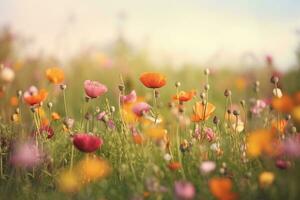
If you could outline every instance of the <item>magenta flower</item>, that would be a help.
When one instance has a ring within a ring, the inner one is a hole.
[[[38,148],[33,142],[26,142],[28,143],[23,143],[16,146],[15,147],[11,155],[10,159],[10,163],[16,167],[20,167],[25,168],[33,167],[39,165],[42,161],[42,153]]]
[[[132,109],[133,112],[138,116],[143,116],[143,114],[148,112],[151,108],[152,107],[148,104],[144,102],[140,102],[140,103],[135,104]]]
[[[211,128],[206,128],[205,130],[205,134],[209,142],[213,141],[215,138],[215,134]]]
[[[287,169],[289,167],[290,163],[288,161],[280,159],[276,160],[276,163],[275,164],[277,168],[282,169]]]
[[[176,199],[181,200],[189,200],[194,198],[196,192],[194,187],[192,183],[185,181],[176,181],[174,186],[174,190],[176,198]]]
[[[84,83],[84,89],[87,96],[91,98],[96,98],[102,95],[108,91],[106,90],[108,90],[106,86],[96,81],[86,80]]]
[[[259,115],[267,105],[265,101],[263,100],[257,100],[250,110],[253,114]]]
[[[121,95],[120,98],[120,102],[123,103],[134,103],[136,101],[137,97],[136,91],[134,90],[133,90],[127,95]]]
[[[47,125],[44,125],[40,127],[39,132],[37,131],[34,132],[34,134],[38,134],[38,133],[42,134],[46,134],[47,135],[47,139],[49,139],[53,137],[54,135],[54,131],[51,127]]]
[[[78,150],[89,153],[93,152],[102,147],[103,142],[102,138],[92,135],[93,134],[78,133],[73,136],[73,143]]]

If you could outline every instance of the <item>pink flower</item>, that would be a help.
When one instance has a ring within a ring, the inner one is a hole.
[[[214,171],[216,167],[216,163],[212,161],[205,161],[201,163],[200,167],[200,171],[204,174],[208,174],[213,171]]]
[[[215,138],[215,134],[211,128],[206,128],[205,130],[205,134],[209,142],[213,141]]]
[[[128,95],[124,95],[120,96],[120,99],[121,103],[134,103],[136,101],[137,97],[136,91],[134,90],[132,90]]]
[[[103,142],[102,138],[89,134],[82,133],[78,133],[73,136],[73,143],[78,150],[89,153],[92,152],[96,151],[98,149],[102,146]]]
[[[100,112],[97,116],[97,120],[101,120],[99,121],[103,120],[103,119],[106,114],[106,113],[107,112],[104,111]]]
[[[280,159],[276,160],[276,164],[275,162],[277,168],[282,169],[287,169],[289,167],[290,163],[288,161]]]
[[[174,188],[176,199],[183,200],[189,200],[194,198],[196,192],[194,187],[192,183],[185,181],[176,181],[174,187]]]
[[[261,100],[257,100],[253,106],[250,110],[253,114],[259,115],[267,105],[265,101]]]
[[[148,112],[150,110],[151,106],[148,104],[144,102],[140,102],[140,103],[135,104],[132,109],[133,112],[138,116],[143,116],[143,114]]]
[[[283,152],[287,155],[291,157],[298,158],[300,157],[300,134],[295,135],[297,136],[293,136],[287,139],[283,144]]]
[[[27,142],[29,143],[25,143],[17,145],[14,149],[11,155],[10,159],[10,163],[16,167],[21,167],[26,168],[33,167],[39,165],[42,161],[42,154],[36,145],[35,146],[33,142]]]
[[[47,135],[47,139],[49,139],[53,137],[54,135],[54,131],[51,127],[47,125],[44,125],[40,127],[39,132],[37,131],[33,132],[36,134],[40,133],[41,134],[45,134]]]
[[[91,98],[96,98],[102,95],[108,91],[106,90],[108,90],[106,86],[96,81],[86,80],[84,83],[84,89],[87,96]]]

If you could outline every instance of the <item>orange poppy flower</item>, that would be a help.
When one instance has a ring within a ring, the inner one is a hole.
[[[192,90],[188,92],[182,91],[180,91],[178,95],[174,95],[173,98],[175,100],[179,100],[181,102],[186,102],[190,100],[196,95],[196,91],[194,90]]]
[[[298,92],[294,94],[294,100],[297,105],[300,105],[300,91],[298,91]]]
[[[247,151],[248,155],[252,157],[256,157],[262,154],[263,153],[265,153],[270,156],[278,154],[280,150],[279,148],[274,148],[274,147],[276,144],[276,140],[274,137],[275,135],[273,131],[267,130],[261,129],[263,130],[257,130],[249,134],[248,138],[247,139]]]
[[[283,134],[284,132],[284,130],[287,124],[287,121],[286,120],[282,120],[276,121],[278,120],[273,120],[271,124],[272,128],[272,130],[277,130],[281,133]]]
[[[139,145],[143,143],[143,139],[141,135],[139,134],[134,134],[132,135],[133,139],[133,140],[135,144],[139,144]]]
[[[24,98],[25,102],[31,106],[36,105],[40,103],[45,100],[48,94],[46,90],[44,89],[38,90],[35,86],[31,86],[28,91],[27,90],[24,94]]]
[[[54,68],[50,68],[46,70],[46,76],[49,81],[55,84],[61,84],[64,80],[64,73],[62,69],[57,67],[52,67]]]
[[[232,183],[231,179],[227,178],[211,178],[209,182],[209,187],[212,194],[219,200],[232,200],[237,199],[237,193],[236,195],[233,191],[232,193]]]
[[[52,112],[51,115],[52,120],[59,120],[60,119],[60,115],[56,112]]]
[[[212,104],[211,103],[207,103],[206,108],[204,107],[206,106],[201,103],[203,102],[196,102],[195,106],[193,107],[194,113],[195,114],[191,116],[191,120],[194,122],[198,122],[201,121],[206,120],[211,116],[214,111],[216,107]],[[204,112],[205,109],[205,113]]]
[[[151,72],[145,72],[147,73],[143,73],[140,77],[140,81],[144,84],[143,85],[149,88],[159,88],[163,87],[166,83],[166,77],[163,75],[159,73]]]
[[[181,163],[174,161],[175,162],[170,162],[168,165],[168,167],[170,170],[175,171],[181,168],[181,166],[182,168]]]
[[[287,113],[291,112],[292,108],[293,110],[294,104],[293,100],[290,96],[286,95],[284,95],[280,98],[273,98],[272,101],[272,105],[274,109],[280,112]]]

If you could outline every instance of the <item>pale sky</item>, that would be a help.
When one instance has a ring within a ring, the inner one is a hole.
[[[243,55],[254,54],[257,58],[258,62],[262,62],[263,58],[267,53],[273,55],[276,63],[280,69],[285,69],[295,63],[295,50],[300,40],[300,35],[295,33],[300,29],[300,0],[294,0],[212,0],[206,1],[198,0],[72,0],[0,0],[0,25],[9,24],[17,33],[34,39],[25,51],[35,54],[41,51],[48,54],[53,54],[63,58],[67,58],[85,47],[92,46],[104,47],[112,43],[117,37],[119,20],[117,16],[121,13],[126,13],[126,20],[123,24],[124,35],[135,47],[140,48],[147,46],[152,59],[157,62],[163,62],[168,61],[176,65],[187,62],[194,62],[211,65],[221,65],[236,64],[240,62]]]

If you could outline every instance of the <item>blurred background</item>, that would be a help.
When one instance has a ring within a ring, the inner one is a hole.
[[[246,1],[228,0],[220,1],[188,0],[184,1],[170,0],[153,0],[149,1],[131,0],[118,1],[114,0],[53,0],[49,1],[33,0],[0,0],[0,26],[8,28],[17,37],[22,37],[23,47],[17,51],[23,56],[52,56],[64,62],[81,52],[102,52],[97,55],[103,59],[111,53],[117,43],[123,43],[124,47],[136,52],[147,54],[150,60],[156,64],[168,64],[175,68],[179,68],[186,64],[202,66],[240,68],[257,67],[263,63],[265,56],[269,55],[275,58],[277,68],[282,71],[286,71],[297,64],[297,59],[295,55],[300,39],[300,2],[296,0],[279,0],[275,2],[271,0],[258,0]]]
[[[167,75],[168,83],[161,91],[163,97],[166,103],[175,92],[174,83],[181,80],[183,90],[197,89],[201,91],[205,82],[203,68],[211,68],[211,98],[214,103],[221,106],[224,100],[223,93],[225,89],[230,88],[234,93],[234,101],[238,101],[242,98],[246,99],[254,95],[253,84],[258,80],[261,84],[260,97],[271,97],[271,90],[270,77],[275,74],[283,80],[280,85],[285,93],[292,94],[300,90],[300,11],[300,0],[279,0],[275,2],[270,0],[235,1],[169,0],[154,0],[150,1],[130,0],[117,1],[91,0],[53,0],[49,1],[33,0],[0,0],[0,63],[7,67],[13,68],[16,73],[15,83],[7,90],[8,96],[15,95],[16,89],[23,89],[35,84],[39,87],[51,88],[45,77],[45,69],[54,66],[63,67],[66,73],[66,83],[70,90],[68,98],[72,99],[73,112],[76,113],[84,98],[82,86],[84,80],[88,79],[97,80],[108,85],[109,89],[108,97],[115,100],[118,93],[117,86],[120,82],[120,74],[124,78],[127,90],[136,89],[139,95],[146,95],[146,90],[140,84],[138,79],[140,74],[145,71],[159,71]],[[1,85],[0,96],[4,93],[6,85]]]

